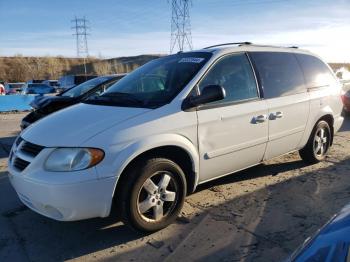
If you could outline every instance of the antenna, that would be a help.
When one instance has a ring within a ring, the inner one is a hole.
[[[192,42],[191,29],[189,9],[190,5],[192,5],[192,0],[171,0],[172,9],[171,26],[171,34],[170,53],[174,53],[173,52],[176,46],[178,51],[183,51],[186,49],[192,50]]]
[[[87,30],[89,29],[88,25],[89,21],[85,18],[85,16],[82,18],[77,18],[75,15],[75,19],[71,20],[71,21],[73,25],[71,28],[76,32],[73,34],[76,38],[76,49],[77,57],[83,57],[84,61],[84,67],[85,75],[87,74],[86,65],[86,59],[89,55],[87,39],[87,34],[88,36]]]

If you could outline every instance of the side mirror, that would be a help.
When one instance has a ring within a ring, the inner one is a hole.
[[[204,87],[200,95],[196,96],[191,96],[187,98],[184,102],[183,107],[184,110],[187,109],[201,105],[212,102],[221,100],[225,98],[226,94],[225,90],[222,86],[218,85],[209,85]]]

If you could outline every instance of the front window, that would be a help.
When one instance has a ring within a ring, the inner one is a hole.
[[[97,77],[82,83],[72,88],[61,94],[61,96],[68,97],[78,97],[85,94],[91,90],[95,87],[105,82],[112,78],[110,77]]]
[[[157,59],[150,62],[139,68],[113,85],[104,93],[100,96],[86,100],[85,103],[99,104],[115,106],[121,106],[142,107],[155,108],[170,102],[189,82],[198,72],[213,54],[206,52],[190,52],[188,53],[181,53]]]
[[[208,73],[198,85],[200,93],[206,86],[213,85],[218,85],[222,86],[225,90],[227,96],[222,100],[213,102],[210,104],[220,104],[227,103],[236,102],[244,100],[257,99],[258,95],[257,87],[254,74],[252,68],[248,59],[245,53],[238,53],[234,54],[228,55],[222,58],[212,67]]]

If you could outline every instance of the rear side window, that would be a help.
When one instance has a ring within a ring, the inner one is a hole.
[[[300,67],[296,58],[293,54],[289,53],[279,52],[252,52],[250,54],[257,68],[263,89],[265,98],[273,98],[282,96],[295,94],[304,92],[306,91],[304,83],[303,73]]]
[[[308,88],[313,88],[327,86],[332,84],[336,81],[330,70],[327,66],[326,64],[316,57],[310,55],[300,54],[296,54],[296,56],[304,72],[306,84]]]

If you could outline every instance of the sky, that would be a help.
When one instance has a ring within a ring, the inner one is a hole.
[[[88,38],[89,55],[106,58],[145,54],[168,54],[170,49],[171,7],[171,0],[50,0],[0,0],[1,19],[0,28],[0,56],[11,56],[17,54],[28,56],[60,55],[70,57],[76,56],[76,43],[73,33],[71,20],[76,16],[88,18],[90,28]],[[350,0],[193,0],[190,10],[193,48],[198,49],[214,44],[232,42],[248,41],[259,44],[266,44],[286,46],[298,46],[311,51],[321,56],[328,62],[350,62]]]

